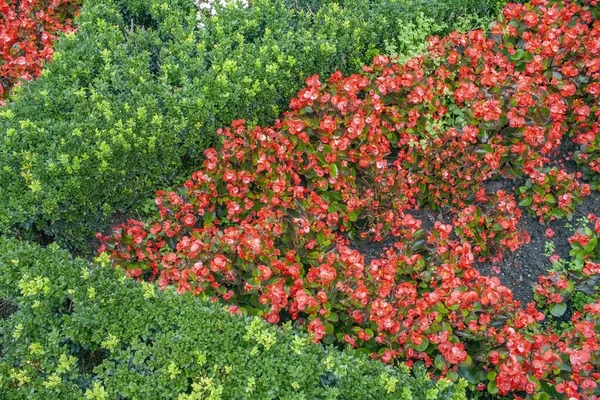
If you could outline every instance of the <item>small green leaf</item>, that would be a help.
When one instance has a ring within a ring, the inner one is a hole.
[[[519,202],[519,206],[525,207],[529,206],[532,202],[532,197],[527,197],[525,198]]]
[[[359,212],[358,211],[354,211],[348,214],[348,219],[352,222],[356,222],[358,219]]]
[[[553,316],[558,317],[562,316],[565,313],[567,306],[565,303],[557,303],[559,304],[555,304],[551,307],[550,311]]]
[[[535,400],[550,400],[550,396],[549,394],[544,392],[541,392],[537,394],[536,393]]]
[[[326,335],[322,340],[323,343],[326,344],[333,344],[336,340],[336,339],[335,335]]]
[[[334,326],[330,323],[328,323],[325,325],[326,329],[326,334],[333,334],[334,332]]]
[[[524,54],[524,50],[522,49],[518,49],[514,54],[509,57],[512,61],[516,61],[520,60],[523,56]]]
[[[487,386],[487,389],[490,394],[497,394],[498,392],[499,391],[495,381],[490,381]]]
[[[330,176],[335,179],[336,177],[337,179],[338,173],[338,169],[336,164],[332,164],[329,166]]]
[[[491,145],[485,144],[480,144],[477,149],[476,152],[481,154],[482,153],[489,153],[493,152],[493,147],[492,149]]]
[[[546,190],[543,188],[539,186],[534,186],[533,188],[534,192],[541,196],[544,196],[546,194]]]
[[[428,339],[424,338],[422,342],[419,346],[415,347],[416,350],[421,352],[426,350],[429,344],[429,343]]]

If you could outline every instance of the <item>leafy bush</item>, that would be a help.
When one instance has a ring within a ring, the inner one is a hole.
[[[0,298],[9,298],[19,308],[9,319],[0,319],[0,388],[4,399],[109,399],[124,398],[151,399],[393,399],[465,399],[463,385],[452,385],[447,381],[431,382],[422,369],[414,368],[414,378],[406,368],[394,369],[352,354],[351,350],[341,351],[310,344],[306,337],[293,334],[288,327],[281,331],[255,318],[238,318],[214,305],[199,301],[190,296],[179,296],[172,292],[156,291],[154,286],[126,280],[122,272],[94,266],[83,260],[75,260],[54,245],[47,249],[23,242],[0,239]]]
[[[77,21],[78,34],[66,36],[58,43],[54,59],[42,78],[17,90],[12,101],[0,114],[0,187],[4,188],[0,202],[0,231],[33,238],[32,232],[40,232],[72,246],[81,244],[115,212],[127,212],[160,187],[170,186],[198,167],[204,149],[219,142],[215,130],[238,118],[244,118],[251,123],[270,123],[277,117],[308,75],[314,73],[328,74],[336,70],[355,71],[385,49],[404,53],[418,50],[429,34],[442,33],[458,25],[471,27],[470,16],[460,12],[476,9],[487,15],[500,0],[474,0],[423,2],[404,0],[384,1],[348,0],[339,5],[332,3],[315,13],[290,9],[280,0],[254,0],[250,8],[220,7],[216,16],[203,22],[206,27],[198,28],[193,0],[91,0],[86,2]],[[414,24],[401,32],[419,43],[413,46],[397,31],[407,23]],[[450,4],[461,4],[458,12]]]
[[[476,388],[497,394],[582,397],[596,392],[600,346],[597,336],[562,336],[540,325],[545,316],[532,303],[522,309],[497,279],[481,277],[474,267],[475,260],[502,256],[501,250],[516,250],[529,236],[517,229],[520,213],[514,195],[502,191],[487,193],[481,184],[495,177],[529,177],[537,182],[562,141],[596,129],[598,71],[594,54],[600,53],[600,24],[586,7],[539,0],[525,6],[510,4],[489,34],[478,31],[431,39],[428,53],[400,65],[380,55],[360,73],[344,77],[338,70],[325,83],[315,74],[291,102],[291,109],[274,126],[247,128],[242,120],[219,132],[225,140],[221,149],[207,149],[203,166],[181,187],[156,194],[157,214],[146,223],[132,220],[115,228],[101,248],[117,267],[126,269],[129,276],[158,281],[161,287],[175,286],[178,290],[229,302],[231,311],[261,315],[274,324],[287,317],[313,334],[314,341],[348,343],[388,362],[394,359],[425,362],[434,374],[467,379]],[[392,233],[399,240],[382,258],[365,265],[363,257],[349,247],[346,236],[379,239]],[[427,234],[409,212],[419,206],[448,208],[453,224],[437,221]],[[542,190],[563,195],[574,175],[550,173],[557,181]],[[587,356],[573,360],[562,355],[586,351]],[[585,319],[594,320],[596,309],[591,305]],[[586,84],[571,84],[574,78]]]

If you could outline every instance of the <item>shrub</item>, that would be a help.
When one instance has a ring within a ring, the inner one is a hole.
[[[220,7],[216,16],[203,22],[204,28],[197,27],[196,6],[192,0],[90,0],[85,4],[77,21],[79,34],[66,36],[57,44],[56,55],[43,77],[17,90],[11,103],[0,114],[0,185],[3,189],[0,205],[0,231],[33,238],[32,232],[40,232],[63,243],[80,246],[116,212],[128,212],[158,188],[172,185],[198,167],[204,149],[218,143],[216,129],[242,117],[252,123],[270,123],[277,117],[308,74],[329,74],[337,69],[353,72],[385,49],[404,53],[417,50],[430,34],[445,32],[458,24],[470,27],[469,16],[460,13],[474,8],[487,14],[499,0],[471,0],[430,2],[347,0],[341,5],[331,4],[315,13],[287,8],[282,0],[255,0],[250,8]],[[452,23],[433,24],[433,19]],[[460,4],[457,12],[450,4]],[[492,6],[486,11],[478,5]]]
[[[54,245],[47,249],[23,242],[0,239],[0,298],[9,298],[19,309],[7,319],[0,319],[0,387],[4,399],[107,399],[122,398],[153,399],[385,399],[465,399],[463,385],[452,385],[447,381],[431,382],[422,369],[415,368],[413,377],[406,368],[394,369],[352,354],[350,350],[341,351],[310,344],[305,336],[293,334],[287,326],[282,332],[255,318],[239,318],[214,305],[168,291],[156,291],[154,286],[125,280],[124,273],[90,265],[87,261],[74,259]]]

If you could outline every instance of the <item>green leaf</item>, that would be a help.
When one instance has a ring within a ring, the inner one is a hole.
[[[215,213],[214,211],[212,212],[206,212],[204,215],[204,226],[208,226],[212,225],[212,221],[215,219]]]
[[[419,346],[415,347],[416,350],[421,352],[426,350],[429,344],[429,343],[428,339],[424,338],[422,342]]]
[[[495,381],[490,381],[487,386],[487,389],[490,394],[497,394],[498,392],[499,391]]]
[[[476,384],[480,382],[482,377],[483,376],[479,376],[484,372],[476,367],[470,367],[466,368],[462,366],[459,370],[460,375],[466,379],[469,383]]]
[[[354,350],[355,355],[357,356],[361,356],[361,355],[366,357],[371,355],[371,351],[369,349],[360,347]]]
[[[525,198],[519,202],[519,206],[525,207],[529,206],[532,202],[533,201],[532,197],[527,197]]]
[[[325,236],[323,232],[322,231],[317,234],[317,242],[321,244],[325,241]]]
[[[544,392],[540,392],[539,394],[538,392],[534,398],[536,400],[550,400],[550,396],[549,394]]]
[[[586,251],[591,252],[594,250],[598,242],[598,239],[595,237],[594,236],[584,248]]]
[[[358,219],[359,212],[358,211],[354,211],[348,214],[348,219],[352,222],[356,222]]]
[[[425,239],[421,239],[416,241],[411,245],[411,248],[414,250],[420,249],[425,247],[426,240]]]
[[[565,312],[567,308],[567,305],[564,303],[556,303],[558,304],[554,304],[551,308],[550,311],[553,316],[558,317],[562,316]]]
[[[522,58],[524,54],[524,50],[522,49],[518,49],[514,54],[509,57],[511,61],[517,61],[521,59]]]
[[[326,326],[326,334],[328,334],[329,335],[334,333],[334,328],[333,324],[329,323],[326,323],[325,328]]]
[[[437,355],[434,360],[434,363],[437,369],[441,369],[440,370],[444,368],[446,364],[442,356],[441,355]]]
[[[527,377],[530,382],[535,384],[536,386],[536,390],[539,390],[541,386],[539,380],[533,376],[529,376]]]
[[[446,376],[449,379],[454,382],[458,381],[459,377],[458,373],[453,371],[449,371]]]
[[[533,188],[534,192],[541,196],[544,196],[546,194],[546,190],[543,188],[539,186],[534,186]]]
[[[336,177],[337,179],[338,173],[338,169],[336,164],[332,164],[329,166],[330,176],[335,179]]]
[[[335,335],[331,335],[326,335],[322,340],[323,343],[326,344],[333,344],[336,340],[336,339]]]
[[[315,152],[315,155],[320,162],[325,165],[327,163],[325,159],[324,154],[320,152]]]
[[[493,152],[493,147],[492,149],[491,145],[485,144],[480,144],[477,149],[476,152],[481,154],[482,153],[489,153]]]

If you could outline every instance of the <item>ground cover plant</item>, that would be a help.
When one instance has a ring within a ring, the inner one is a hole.
[[[499,279],[480,276],[474,262],[499,259],[528,241],[528,233],[518,230],[519,202],[544,222],[569,216],[580,199],[598,188],[598,117],[600,29],[595,1],[586,6],[565,2],[536,0],[525,5],[509,4],[489,33],[479,30],[430,38],[428,54],[399,63],[380,55],[360,73],[344,77],[338,70],[326,81],[314,74],[290,104],[290,110],[272,126],[252,127],[239,120],[220,132],[223,148],[206,150],[204,164],[182,187],[156,193],[157,214],[146,222],[131,220],[104,236],[101,259],[126,270],[127,275],[227,303],[233,313],[258,315],[275,324],[292,319],[294,325],[311,333],[314,341],[347,344],[386,362],[423,363],[433,375],[468,379],[472,390],[513,397],[588,399],[598,396],[600,343],[598,339],[600,303],[593,297],[572,316],[570,327],[557,331],[534,304],[520,305]],[[600,228],[595,226],[573,238],[575,266],[582,262],[589,277],[597,274],[594,236]],[[398,240],[391,250],[366,265],[363,256],[351,247],[349,241],[357,238],[377,240],[390,235]],[[560,143],[570,140],[580,146],[574,157],[588,181],[553,166]],[[450,221],[436,221],[430,230],[421,229],[422,222],[411,215],[411,209],[445,207]],[[518,193],[487,192],[482,184],[500,176],[525,182]],[[548,304],[559,301],[542,277],[539,295],[550,294]],[[552,305],[548,314],[560,316],[562,311]],[[571,285],[558,278],[557,287],[566,289]]]
[[[539,276],[539,284],[535,289],[537,305],[545,308],[553,315],[559,317],[565,314],[570,299],[572,307],[571,313],[575,312],[582,313],[587,305],[594,302],[600,298],[598,287],[600,276],[600,247],[598,243],[600,231],[600,219],[592,214],[582,220],[581,225],[569,239],[571,250],[568,258],[562,258],[554,252],[554,245],[552,241],[547,242],[547,253],[552,263],[552,268],[547,276]],[[553,236],[553,231],[547,232],[550,240]]]
[[[102,400],[122,398],[191,400],[196,399],[390,399],[465,400],[464,385],[452,385],[447,381],[432,382],[423,370],[393,369],[378,362],[333,349],[312,345],[306,336],[268,326],[258,318],[243,319],[230,314],[221,307],[198,301],[191,296],[179,296],[173,291],[157,291],[154,285],[141,285],[125,278],[124,273],[103,267],[94,267],[87,261],[73,258],[55,245],[45,249],[29,243],[0,239],[0,298],[14,305],[10,318],[0,315],[0,389],[3,399],[86,399]]]
[[[31,1],[2,0],[0,6],[0,106],[4,105],[4,100],[14,85],[22,79],[29,80],[41,74],[43,63],[51,58],[53,53],[53,44],[60,32],[73,32],[72,20],[80,4],[79,0]]]
[[[355,71],[385,50],[404,55],[419,53],[429,35],[486,23],[501,2],[497,0],[391,1],[351,0],[331,2],[317,10],[283,0],[254,0],[250,7],[222,6],[215,1],[216,15],[197,20],[198,8],[193,0],[88,0],[83,6],[77,21],[78,34],[65,36],[58,42],[53,62],[47,65],[45,76],[21,88],[0,112],[0,186],[4,189],[0,201],[0,232],[23,238],[30,238],[46,243],[54,239],[71,248],[85,249],[86,241],[116,213],[129,214],[158,189],[184,181],[200,164],[203,150],[218,143],[217,129],[240,117],[259,124],[272,123],[303,84],[305,77],[315,73],[328,75],[338,69],[347,73]]]

